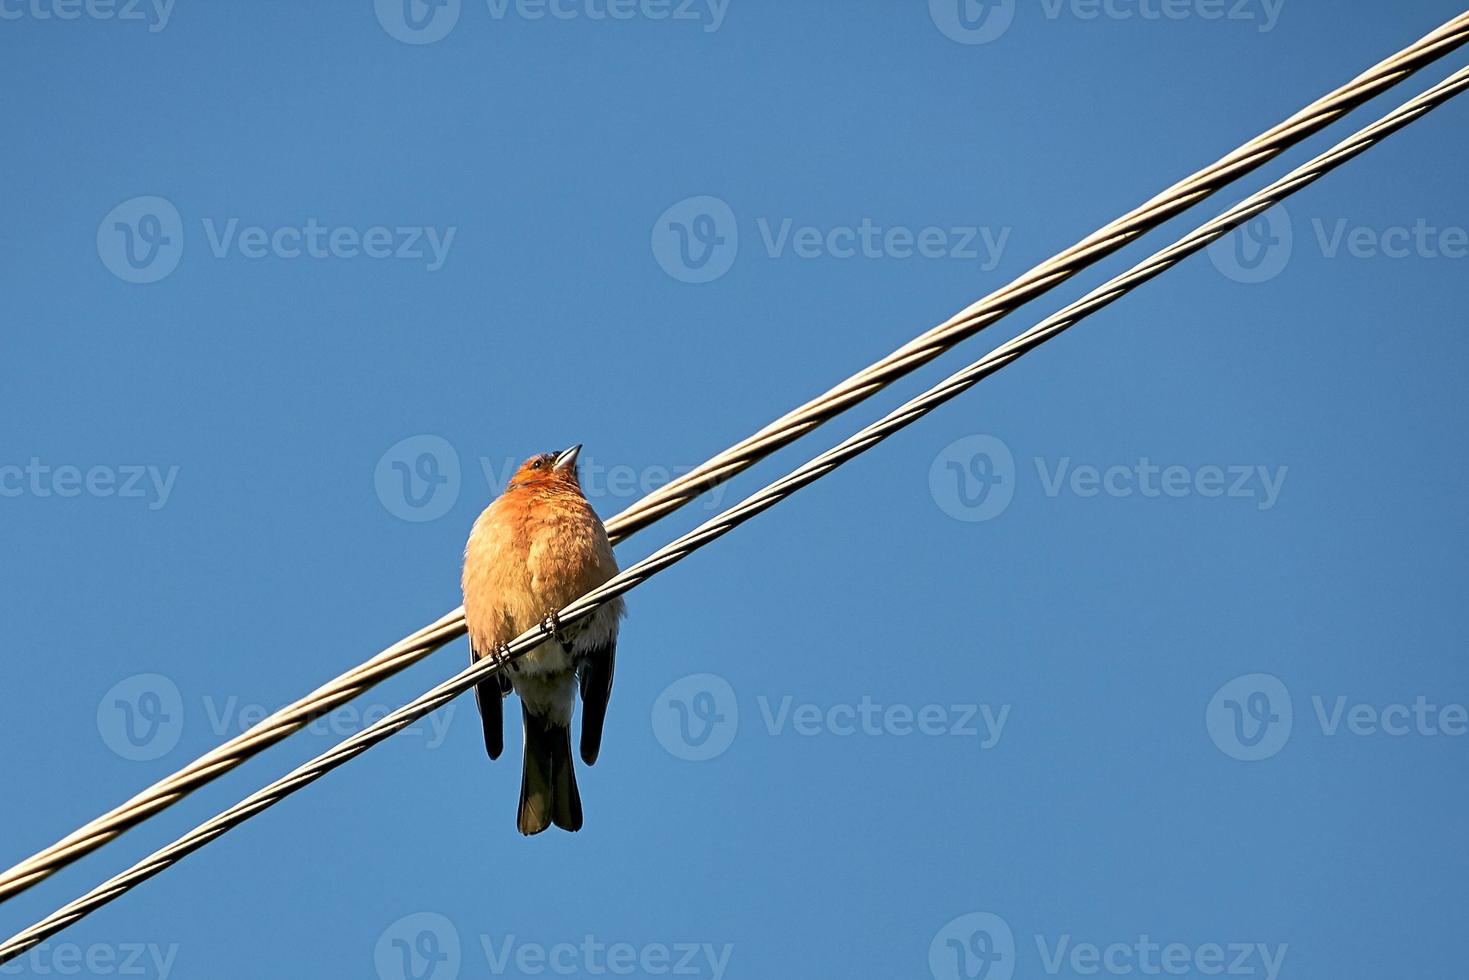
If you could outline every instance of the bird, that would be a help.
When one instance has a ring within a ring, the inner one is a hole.
[[[571,833],[582,829],[583,815],[571,751],[571,724],[578,692],[583,706],[579,749],[582,761],[589,766],[597,762],[613,679],[619,623],[626,610],[621,596],[601,606],[588,618],[563,626],[554,615],[561,608],[612,578],[618,570],[606,529],[582,492],[577,464],[580,444],[561,451],[535,454],[518,467],[504,491],[476,519],[465,548],[462,582],[464,612],[472,660],[500,657],[511,639],[539,625],[547,632],[547,640],[475,686],[486,750],[493,761],[503,752],[503,701],[513,689],[521,701],[524,743],[522,781],[517,818],[518,831],[530,837],[553,824]]]

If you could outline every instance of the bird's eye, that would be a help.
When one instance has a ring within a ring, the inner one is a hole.
[[[543,466],[543,461],[538,459],[532,465],[532,469],[541,469]]]

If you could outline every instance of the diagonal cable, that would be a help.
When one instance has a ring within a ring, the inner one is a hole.
[[[1469,41],[1468,10],[1406,48],[1207,167],[1166,190],[856,374],[627,508],[607,523],[614,544],[658,520],[933,359],[960,342],[1310,136],[1348,112]],[[462,607],[452,611],[272,715],[0,875],[0,902],[7,900],[91,852],[301,728],[464,634]]]
[[[1429,90],[1071,304],[791,472],[645,558],[559,611],[560,623],[570,625],[797,492],[1070,327],[1103,308],[1362,153],[1385,138],[1469,88],[1469,68],[1464,68]],[[0,945],[0,964],[8,961],[170,867],[197,850],[470,689],[544,641],[543,627],[521,633],[508,647],[505,660],[481,660],[262,789]]]

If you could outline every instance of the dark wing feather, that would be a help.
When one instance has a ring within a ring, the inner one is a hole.
[[[503,727],[503,699],[510,689],[509,682],[502,669],[476,685],[475,694],[482,722],[485,747],[490,759],[495,761],[502,754],[504,746]],[[471,648],[471,663],[479,660],[479,655]]]
[[[583,716],[580,743],[580,755],[585,764],[594,765],[599,754],[607,705],[612,688],[615,663],[616,639],[612,638],[606,645],[587,651],[580,659],[578,669],[583,707]]]

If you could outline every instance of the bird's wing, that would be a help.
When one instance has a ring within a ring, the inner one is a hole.
[[[616,637],[614,633],[604,644],[586,651],[579,659],[578,670],[583,708],[583,715],[580,744],[580,755],[585,764],[592,765],[596,762],[600,749],[606,710],[612,686],[615,665]]]
[[[503,669],[475,685],[475,694],[481,717],[486,750],[491,760],[498,759],[504,749],[503,726],[503,699],[509,690],[509,681]],[[471,664],[479,659],[479,654],[471,648]]]

